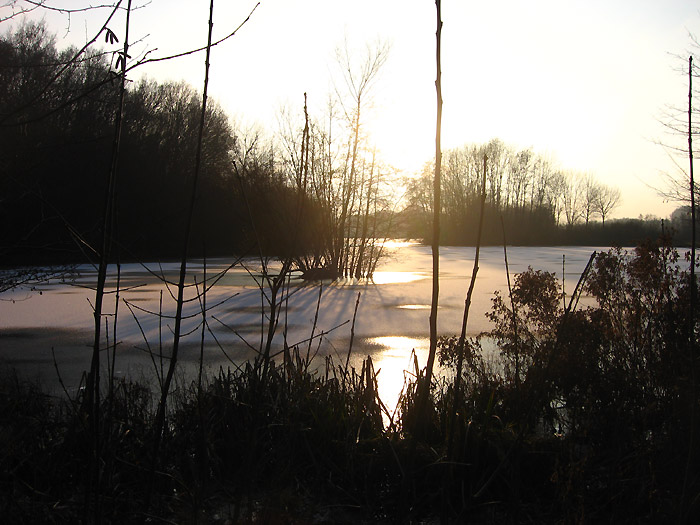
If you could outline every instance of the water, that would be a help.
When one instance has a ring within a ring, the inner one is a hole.
[[[272,352],[280,351],[284,335],[291,346],[298,342],[303,354],[330,356],[344,364],[350,342],[353,314],[359,293],[360,299],[355,322],[351,364],[358,364],[370,354],[378,371],[380,395],[387,406],[395,406],[407,371],[413,370],[411,355],[414,350],[420,366],[425,365],[428,349],[432,257],[430,248],[411,242],[392,242],[387,245],[388,256],[382,261],[372,281],[343,280],[320,285],[293,280],[279,318]],[[33,290],[21,289],[0,294],[0,361],[42,381],[50,389],[57,389],[59,373],[69,391],[77,388],[91,358],[95,269],[84,265],[73,283],[45,283]],[[206,321],[204,333],[204,360],[211,371],[254,358],[266,334],[268,320],[261,310],[270,311],[260,287],[259,265],[252,259],[225,272],[231,261],[220,259],[207,261]],[[122,265],[116,331],[117,349],[116,372],[118,376],[150,377],[162,363],[149,352],[167,351],[172,339],[175,286],[161,281],[175,282],[180,267],[176,264]],[[473,266],[474,248],[441,247],[438,331],[442,336],[460,333],[465,298]],[[567,292],[571,293],[594,248],[580,247],[508,247],[510,275],[526,270],[528,266],[562,275],[562,255],[566,257],[564,280]],[[494,291],[507,292],[503,247],[489,247],[481,249],[480,264],[469,317],[468,334],[475,335],[491,328],[485,314],[490,308]],[[204,278],[204,262],[192,261],[188,270],[184,331],[179,358],[185,370],[197,367],[202,339],[201,303],[195,298]],[[116,268],[110,267],[105,310],[105,345],[115,342]]]

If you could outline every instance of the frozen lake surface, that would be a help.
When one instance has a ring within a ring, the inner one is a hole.
[[[391,406],[399,392],[414,349],[422,367],[427,359],[432,259],[430,247],[410,242],[390,242],[372,281],[343,280],[321,284],[292,280],[289,295],[280,315],[272,352],[281,350],[284,336],[291,347],[297,342],[304,353],[329,356],[344,364],[349,346],[353,314],[359,292],[360,298],[354,330],[353,364],[370,354],[379,373],[380,395]],[[17,368],[22,374],[36,377],[51,390],[58,388],[57,368],[69,391],[77,388],[91,358],[95,268],[82,265],[71,283],[51,282],[33,290],[19,289],[0,294],[0,362]],[[167,353],[172,340],[175,287],[160,280],[175,282],[179,271],[178,263],[121,265],[117,331],[116,375],[152,376],[154,364],[148,350]],[[204,332],[204,360],[212,371],[253,358],[267,329],[267,321],[260,311],[265,299],[258,284],[260,263],[249,259],[223,273],[233,261],[217,259],[206,261],[206,276],[211,285],[206,294],[207,328]],[[466,247],[441,247],[438,329],[441,336],[460,333],[465,298],[473,266],[475,249]],[[555,273],[562,280],[562,258],[565,254],[565,282],[567,293],[572,291],[592,252],[599,248],[579,247],[508,247],[508,259],[511,278],[530,267]],[[475,335],[490,328],[486,314],[495,290],[507,291],[503,247],[481,248],[479,269],[469,317],[468,334]],[[180,358],[184,370],[197,366],[202,339],[201,306],[195,295],[205,276],[201,259],[188,265],[188,302]],[[105,314],[115,314],[116,293],[110,293],[105,300]],[[109,267],[108,290],[115,292],[117,268]],[[110,345],[114,343],[113,315],[105,316]],[[318,310],[314,334],[329,332],[307,345]]]

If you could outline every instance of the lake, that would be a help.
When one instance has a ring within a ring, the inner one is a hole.
[[[298,343],[304,354],[331,357],[344,364],[349,346],[355,304],[360,296],[355,323],[351,362],[355,364],[371,354],[378,375],[380,395],[389,407],[396,403],[414,349],[421,366],[425,365],[428,347],[432,257],[430,247],[413,242],[392,241],[386,244],[386,254],[371,281],[344,280],[319,284],[293,280],[279,320],[273,351],[280,351],[285,336],[290,346]],[[91,357],[95,267],[80,266],[73,281],[44,283],[32,289],[20,288],[0,294],[0,363],[16,368],[20,373],[38,379],[52,392],[58,391],[58,374],[71,393],[79,387],[83,371],[88,370]],[[262,309],[266,299],[259,286],[260,262],[249,258],[229,269],[231,260],[215,259],[205,262],[196,259],[188,265],[186,319],[180,355],[184,377],[197,366],[203,336],[206,367],[211,371],[254,358],[268,326]],[[105,298],[106,344],[115,342],[114,313],[118,313],[116,375],[150,379],[162,363],[149,352],[167,351],[172,339],[175,285],[180,266],[174,263],[121,265],[119,303],[116,298],[117,267],[109,267],[108,288],[111,293]],[[441,335],[459,334],[475,251],[473,247],[441,247],[438,330]],[[567,293],[571,293],[592,252],[601,248],[579,247],[508,247],[508,259],[511,278],[529,267],[552,272],[564,280]],[[473,336],[490,328],[486,315],[495,291],[507,292],[503,247],[481,248],[479,269],[469,317],[468,333]],[[210,285],[206,293],[207,325],[202,336],[201,306],[195,295],[205,277]],[[317,337],[309,344],[312,331]]]

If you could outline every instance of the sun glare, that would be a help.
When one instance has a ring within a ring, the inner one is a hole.
[[[396,308],[407,310],[428,310],[432,307],[431,306],[427,304],[403,304],[405,305],[400,305]]]
[[[415,350],[418,360],[419,366],[423,366],[428,349],[428,343],[427,339],[405,337],[401,336],[384,336],[370,339],[369,344],[385,348],[374,358],[375,373],[378,371],[378,384],[379,396],[389,412],[393,413],[396,408],[408,374],[413,372],[412,354]]]
[[[419,242],[410,240],[390,239],[388,240],[378,240],[376,244],[383,246],[388,249],[405,248],[405,247],[414,246],[420,244]]]

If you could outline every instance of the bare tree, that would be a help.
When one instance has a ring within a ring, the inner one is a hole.
[[[387,44],[379,42],[374,46],[367,46],[366,55],[359,66],[355,66],[347,42],[345,46],[337,50],[337,59],[342,72],[347,98],[336,88],[339,98],[340,104],[351,134],[345,165],[343,169],[343,179],[341,187],[340,212],[338,220],[338,230],[342,234],[336,236],[335,240],[337,247],[335,251],[336,259],[333,265],[340,273],[347,273],[350,255],[349,247],[345,245],[344,239],[348,221],[358,198],[358,189],[364,183],[358,177],[364,177],[364,171],[358,176],[363,111],[367,107],[369,93],[388,57],[389,48]]]
[[[514,208],[524,207],[531,179],[531,175],[533,156],[533,152],[529,149],[524,149],[517,153],[510,164],[508,178],[506,204]]]
[[[621,193],[619,188],[611,187],[606,185],[600,184],[594,201],[594,210],[601,218],[603,226],[604,226],[606,218],[620,203],[621,199]]]
[[[667,135],[664,139],[658,140],[657,144],[663,147],[674,164],[675,168],[673,172],[662,173],[662,180],[659,187],[655,188],[656,192],[665,199],[687,205],[693,200],[697,201],[700,196],[700,189],[693,179],[692,184],[692,199],[689,185],[690,175],[686,163],[689,156],[697,155],[697,139],[694,147],[693,142],[700,134],[700,107],[695,107],[683,105],[669,104],[662,109],[662,114],[659,120],[666,129]],[[678,62],[677,71],[691,82],[688,95],[689,99],[700,96],[700,88],[698,83],[692,86],[692,80],[700,77],[700,72],[694,62],[700,47],[700,41],[691,33],[688,53],[676,55]]]
[[[579,221],[583,216],[582,210],[583,194],[583,188],[580,181],[580,176],[573,172],[566,173],[563,197],[563,207],[567,226],[571,227]]]
[[[483,153],[487,155],[489,162],[487,166],[487,176],[488,198],[498,211],[502,209],[502,199],[504,188],[504,178],[508,172],[508,167],[512,159],[512,153],[511,148],[498,139],[492,139],[484,148]]]
[[[335,86],[334,98],[330,99],[326,116],[320,122],[312,119],[306,111],[303,130],[294,124],[295,118],[287,114],[282,117],[281,143],[287,159],[283,163],[287,173],[287,180],[313,205],[316,215],[312,221],[305,220],[306,226],[315,231],[309,252],[299,254],[296,263],[306,276],[321,275],[328,277],[370,277],[380,251],[374,249],[374,240],[379,228],[378,216],[388,208],[384,181],[390,169],[381,162],[363,130],[366,112],[371,105],[371,92],[388,57],[389,46],[380,42],[365,48],[365,54],[357,61],[346,44],[335,51],[342,81]],[[305,183],[300,185],[302,172]]]
[[[566,177],[563,171],[557,169],[551,176],[550,183],[547,189],[547,201],[554,215],[557,225],[561,224],[561,217],[564,210],[564,197],[567,185]]]
[[[581,194],[582,198],[581,208],[583,219],[587,226],[596,213],[597,203],[601,189],[599,184],[590,173],[584,176],[580,183],[582,188]]]
[[[552,186],[556,171],[553,162],[550,158],[540,155],[536,155],[533,165],[533,181],[531,187],[531,192],[530,205],[531,209],[544,207],[549,204],[549,190]]]

